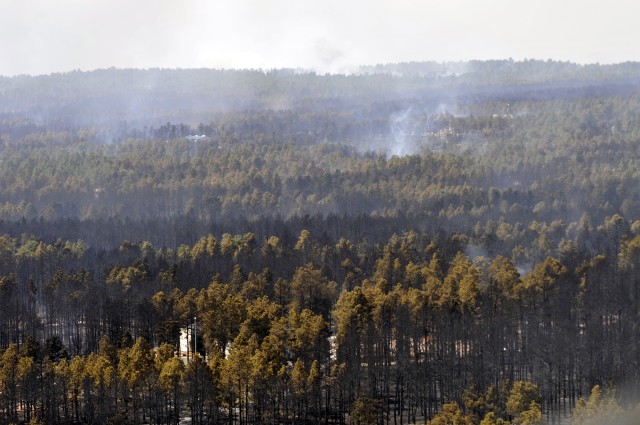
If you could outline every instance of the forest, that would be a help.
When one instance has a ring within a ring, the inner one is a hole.
[[[284,424],[288,425],[517,424],[635,424],[640,404],[640,63],[579,65],[565,62],[496,60],[449,63],[418,62],[362,67],[351,75],[309,73],[301,70],[114,69],[33,76],[0,77],[0,424]]]

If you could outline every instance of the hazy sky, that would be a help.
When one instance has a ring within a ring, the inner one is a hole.
[[[361,65],[406,61],[530,58],[564,60],[582,63],[612,63],[640,59],[640,0],[398,0],[0,0],[0,75],[33,74],[113,67],[158,67],[259,68],[266,69],[288,67],[312,68],[320,72],[340,72]]]

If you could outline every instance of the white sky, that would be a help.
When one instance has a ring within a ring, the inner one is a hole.
[[[320,72],[342,72],[356,66],[405,61],[448,61],[478,59],[551,59],[587,63],[610,63],[640,60],[640,0],[388,0],[6,0],[0,0],[0,75],[34,74],[113,67],[144,68],[274,68],[291,67],[312,68]]]

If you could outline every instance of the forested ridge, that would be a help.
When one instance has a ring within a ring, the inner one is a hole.
[[[631,423],[640,396],[640,279],[640,64],[580,65],[558,62],[508,60],[443,64],[413,63],[366,67],[351,75],[319,75],[297,71],[107,70],[0,79],[0,423],[176,423],[187,416],[195,423],[335,423],[364,424]],[[182,328],[191,332],[188,358],[176,357]]]

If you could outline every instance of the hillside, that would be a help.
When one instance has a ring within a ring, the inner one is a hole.
[[[413,423],[453,417],[475,424],[486,418],[524,423],[600,413],[596,385],[625,388],[617,397],[607,390],[603,397],[620,411],[633,407],[640,388],[640,362],[637,270],[640,262],[640,64],[582,65],[561,62],[504,60],[457,63],[407,63],[362,67],[352,75],[320,75],[296,70],[116,69],[0,79],[0,424],[40,417],[47,423],[97,422],[127,418],[167,423],[186,411],[199,421],[308,423],[358,421]],[[180,331],[197,317],[199,357],[185,366],[171,355],[179,347]],[[594,389],[596,396],[590,405],[578,402]]]

